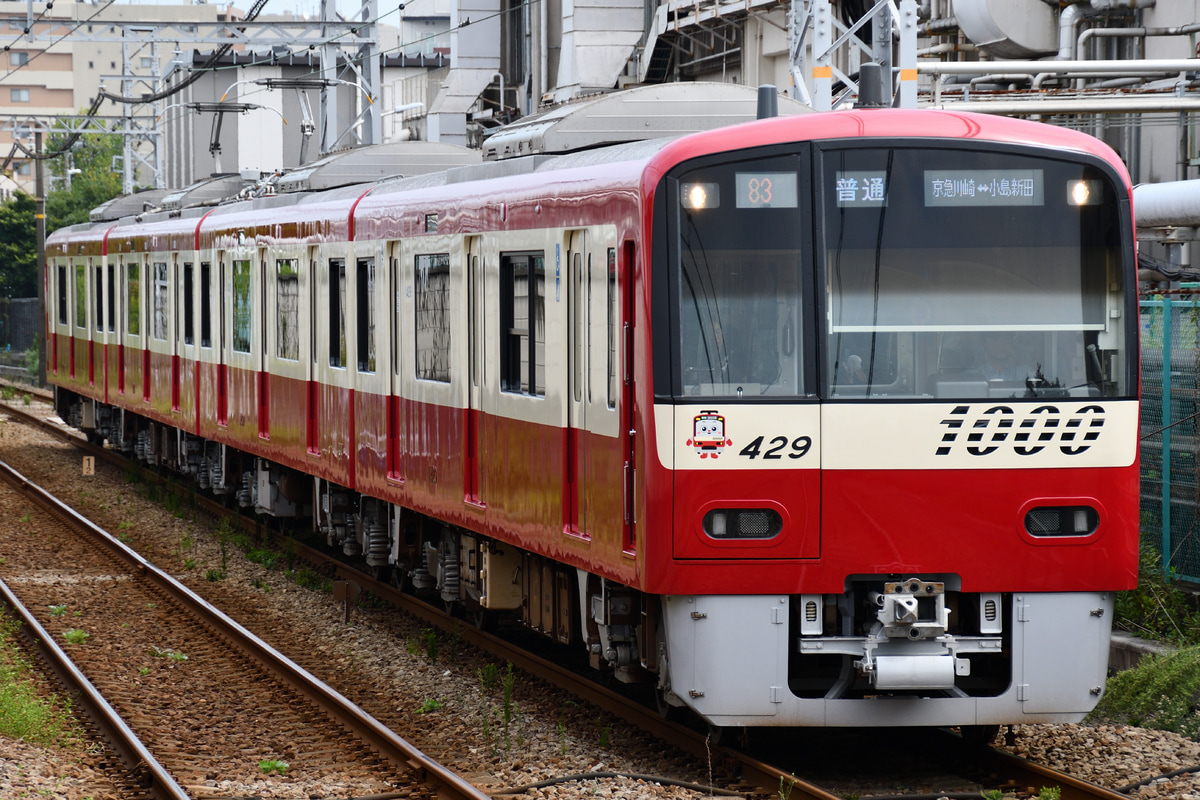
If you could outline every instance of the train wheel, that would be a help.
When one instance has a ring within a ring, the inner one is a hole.
[[[370,571],[371,575],[375,580],[386,583],[392,582],[392,569],[390,565],[370,565]]]
[[[670,703],[668,698],[669,690],[665,689],[655,689],[655,698],[657,711],[662,719],[673,722],[682,722],[686,716],[686,709],[681,706],[675,706]]]
[[[743,726],[718,726],[710,723],[708,727],[710,740],[713,744],[724,747],[745,749],[749,743],[748,729]]]
[[[469,610],[468,615],[471,624],[478,630],[486,632],[490,632],[495,629],[497,621],[497,615],[495,611],[478,606],[475,606]]]
[[[960,731],[963,740],[968,746],[975,747],[985,747],[990,746],[998,734],[1000,729],[1000,725],[977,725],[975,726],[961,726]]]

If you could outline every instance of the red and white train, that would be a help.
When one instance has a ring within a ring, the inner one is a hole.
[[[504,613],[572,647],[625,681],[654,681],[663,707],[688,706],[713,726],[978,726],[1082,719],[1103,693],[1114,593],[1136,586],[1138,529],[1136,278],[1129,178],[1119,158],[1096,138],[1043,124],[970,114],[891,109],[799,114],[577,153],[517,157],[321,192],[294,193],[58,230],[47,241],[49,369],[61,414],[94,437],[186,474],[264,514],[310,519],[329,541],[478,618]]]

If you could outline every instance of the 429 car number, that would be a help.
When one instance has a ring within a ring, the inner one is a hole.
[[[800,459],[808,453],[812,445],[811,437],[804,435],[790,440],[785,436],[776,436],[768,440],[766,436],[758,436],[739,451],[738,455],[752,460],[761,456],[764,460],[772,460],[781,459],[785,456],[791,459]]]

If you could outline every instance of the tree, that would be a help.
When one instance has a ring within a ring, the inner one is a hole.
[[[33,197],[17,191],[11,198],[0,204],[0,296],[11,298],[37,297],[37,255],[35,211],[36,205]]]
[[[107,133],[85,133],[61,156],[50,161],[51,187],[46,199],[47,235],[58,228],[88,221],[92,209],[121,194],[122,190],[122,175],[113,168],[114,159],[122,154],[123,144],[121,136]],[[45,149],[48,154],[62,150],[70,135],[65,130],[65,123],[60,119],[53,124],[55,129],[48,138]]]

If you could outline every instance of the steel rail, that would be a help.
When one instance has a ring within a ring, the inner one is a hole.
[[[21,631],[48,667],[57,677],[73,700],[80,705],[124,764],[126,780],[156,800],[188,800],[189,796],[160,763],[125,722],[16,596],[5,582],[0,579],[0,601],[5,606],[4,613],[22,623]]]
[[[416,774],[419,781],[436,785],[439,798],[462,800],[487,800],[488,796],[396,734],[332,688],[295,663],[188,588],[154,566],[140,555],[43,489],[27,479],[5,462],[0,461],[0,475],[37,502],[50,509],[65,521],[85,533],[147,581],[177,601],[222,638],[344,726],[399,770]]]
[[[523,649],[502,638],[468,625],[455,629],[461,639],[542,678],[572,694],[609,711],[633,725],[695,757],[720,763],[735,770],[745,782],[771,795],[781,792],[806,800],[842,800],[817,785],[733,749],[713,743],[709,737],[690,728],[662,718],[655,710],[649,709],[612,690],[576,674],[564,666]],[[461,621],[447,615],[444,610],[341,561],[326,552],[265,527],[254,520],[238,514],[209,497],[193,490],[192,495],[200,509],[215,516],[230,517],[247,532],[270,535],[277,546],[284,547],[312,564],[330,566],[338,578],[368,590],[398,608],[442,629]],[[997,749],[974,746],[949,733],[943,738],[953,764],[979,764],[985,772],[1001,776],[1016,787],[1056,786],[1062,788],[1062,800],[1129,800],[1126,796]],[[57,436],[66,437],[79,448],[122,466],[129,463],[123,456],[73,436],[71,430],[43,420],[22,409],[8,409]],[[162,478],[149,472],[149,477]]]

